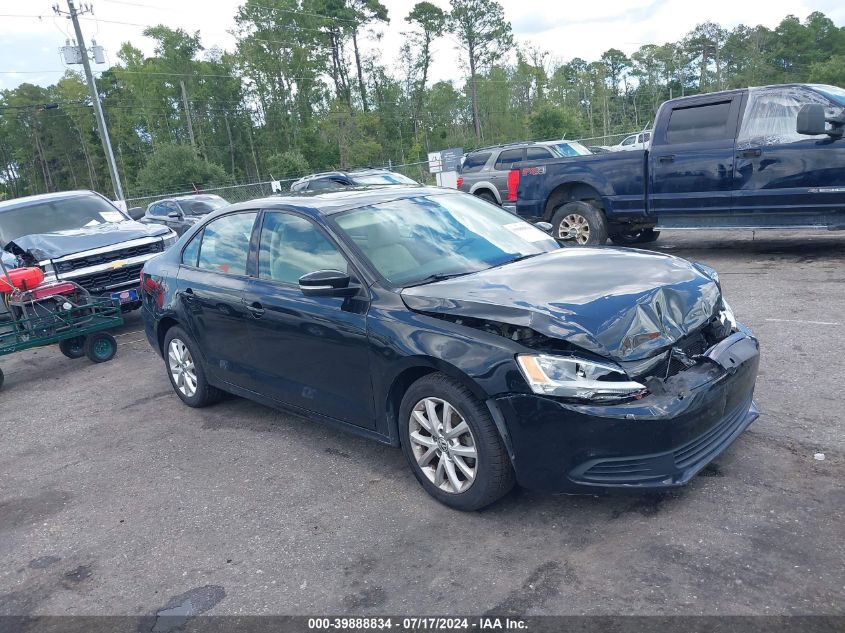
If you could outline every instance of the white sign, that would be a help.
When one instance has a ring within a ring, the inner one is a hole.
[[[526,222],[518,222],[504,225],[504,228],[509,230],[519,237],[528,242],[537,242],[549,240],[551,237],[539,229]]]
[[[443,172],[443,166],[441,156],[439,152],[428,153],[428,157],[429,167],[430,173],[435,174]]]

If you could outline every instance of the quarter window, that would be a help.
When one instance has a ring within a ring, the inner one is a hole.
[[[209,223],[203,230],[197,265],[201,268],[226,274],[245,275],[250,241],[257,212],[247,212],[223,216]]]
[[[495,164],[495,170],[510,170],[514,164],[523,161],[523,149],[513,149],[501,152]]]
[[[196,267],[198,259],[201,241],[202,241],[202,232],[200,232],[195,235],[184,249],[182,253],[182,264],[190,266]]]
[[[730,117],[731,101],[717,103],[676,109],[672,111],[667,130],[667,141],[672,144],[713,141],[733,138],[733,133],[727,128]]]
[[[299,216],[280,212],[265,213],[261,232],[258,263],[259,267],[259,277],[285,283],[296,284],[303,275],[320,270],[338,270],[346,272],[348,267],[345,258],[321,231],[311,222]]]
[[[462,174],[472,173],[481,171],[491,156],[491,152],[483,152],[481,153],[472,153],[467,156],[460,170]]]

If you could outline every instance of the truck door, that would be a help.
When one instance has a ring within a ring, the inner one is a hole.
[[[828,136],[804,136],[796,132],[797,114],[802,105],[810,103],[824,104],[829,117],[841,114],[844,104],[840,104],[813,90],[798,86],[785,86],[770,88],[750,88],[738,135],[736,148],[734,208],[737,215],[746,217],[751,226],[803,223],[828,223],[823,219],[832,212],[845,210],[845,139]],[[765,217],[751,215],[763,212]]]
[[[649,176],[650,208],[656,216],[730,214],[734,171],[734,149],[741,99],[741,92],[718,97],[708,96],[682,100],[673,105],[655,130],[649,158]]]

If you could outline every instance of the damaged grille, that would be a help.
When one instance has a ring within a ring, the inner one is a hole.
[[[73,278],[72,280],[90,292],[97,293],[124,285],[131,282],[139,282],[140,272],[143,267],[143,262],[139,264],[128,266],[122,268],[104,271],[97,273]]]
[[[162,252],[163,248],[163,243],[160,239],[150,243],[108,252],[98,253],[68,260],[54,263],[55,268],[58,273],[67,273],[78,269],[85,268],[115,261],[122,260],[144,255],[150,255]]]
[[[666,379],[677,375],[691,366],[683,360],[693,361],[696,356],[701,355],[718,342],[725,338],[726,334],[718,333],[718,329],[712,321],[699,330],[676,342],[672,349],[681,353],[666,352],[664,358],[646,372],[638,377],[639,379],[654,378]]]

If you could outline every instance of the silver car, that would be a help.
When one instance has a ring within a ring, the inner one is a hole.
[[[485,148],[473,151],[467,155],[459,171],[458,189],[499,205],[507,202],[508,190],[508,176],[511,169],[515,164],[528,160],[537,160],[562,157],[554,145],[542,143],[522,142]]]

